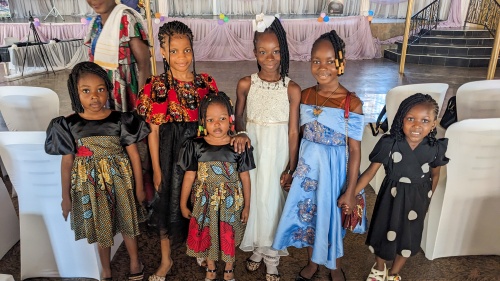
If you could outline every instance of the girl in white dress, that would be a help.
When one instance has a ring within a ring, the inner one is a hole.
[[[297,162],[299,139],[299,111],[301,92],[300,87],[288,77],[289,56],[285,32],[279,20],[272,16],[258,15],[254,25],[254,51],[258,64],[259,72],[242,78],[239,82],[237,88],[236,117],[236,128],[237,132],[236,142],[245,141],[244,136],[248,135],[254,148],[254,157],[257,168],[249,172],[252,184],[251,191],[250,213],[245,233],[240,248],[244,251],[252,251],[253,255],[246,261],[246,268],[250,271],[256,271],[263,260],[266,265],[266,280],[281,280],[277,268],[280,256],[288,254],[286,250],[278,251],[271,248],[277,227],[285,201],[284,191],[289,189]],[[246,120],[243,116],[246,110]]]

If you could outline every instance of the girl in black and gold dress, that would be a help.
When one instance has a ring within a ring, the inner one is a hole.
[[[146,198],[143,187],[141,164],[136,144],[150,133],[146,123],[131,113],[124,113],[104,108],[113,86],[102,68],[91,62],[82,62],[75,66],[67,82],[73,109],[76,113],[66,117],[58,117],[52,120],[48,127],[45,149],[48,154],[62,155],[62,212],[65,220],[71,211],[71,226],[75,233],[75,240],[86,238],[89,243],[98,243],[98,250],[102,267],[102,280],[111,280],[110,251],[115,233],[122,233],[130,259],[130,269],[129,280],[142,280],[144,267],[139,260],[136,236],[140,234],[138,223],[145,220],[145,213],[140,203]]]

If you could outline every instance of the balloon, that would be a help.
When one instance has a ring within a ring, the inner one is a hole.
[[[84,24],[88,24],[88,22],[86,18],[81,18],[81,23]]]
[[[373,16],[374,15],[374,11],[373,10],[369,10],[368,13],[369,16]]]
[[[156,14],[155,12],[155,18],[159,19],[161,16],[161,14],[157,12]]]
[[[92,16],[91,18],[90,16],[86,18],[89,22],[90,21],[92,20]]]
[[[165,18],[166,17],[162,16],[159,18],[161,22],[163,22]]]
[[[219,19],[224,20],[225,16],[222,12],[221,14],[220,12]]]
[[[223,20],[224,22],[228,22],[229,20],[229,19],[226,15]]]
[[[35,27],[37,27],[41,25],[39,21],[35,21],[34,24]]]
[[[323,22],[323,18],[322,17],[318,17],[317,20],[319,22]]]
[[[371,22],[373,19],[373,17],[371,16],[369,16],[367,17],[369,22]]]
[[[159,18],[155,18],[154,21],[155,24],[159,24],[160,23],[160,19]]]
[[[330,20],[328,16],[325,16],[323,19],[324,22],[329,22],[329,20]]]
[[[223,19],[219,19],[218,22],[219,25],[223,25],[224,24],[224,20]]]
[[[320,15],[320,17],[324,18],[326,15],[323,11]]]
[[[39,18],[34,18],[35,23],[36,22],[39,22],[40,21]]]

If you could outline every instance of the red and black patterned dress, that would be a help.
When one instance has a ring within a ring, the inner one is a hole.
[[[180,149],[186,140],[196,137],[198,124],[198,109],[200,100],[210,91],[218,91],[215,80],[207,74],[197,74],[192,82],[179,81],[164,73],[159,76],[150,77],[140,93],[137,108],[138,113],[145,116],[147,123],[159,125],[159,149],[160,165],[162,172],[162,180],[159,192],[159,202],[155,205],[155,209],[149,222],[158,229],[163,239],[167,237],[176,242],[180,242],[184,240],[187,234],[188,220],[182,217],[180,209],[180,194],[184,172],[177,164]],[[166,88],[165,79],[169,79],[170,88]]]

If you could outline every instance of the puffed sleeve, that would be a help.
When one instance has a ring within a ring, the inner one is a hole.
[[[437,150],[435,159],[428,165],[433,168],[446,165],[449,161],[449,157],[448,159],[445,154],[447,149],[448,142],[448,138],[442,138],[437,140],[437,145],[436,143]]]
[[[201,73],[201,75],[206,84],[209,91],[211,91],[218,92],[218,88],[215,80],[213,77],[206,73]]]
[[[54,155],[61,155],[76,154],[75,141],[71,133],[71,131],[65,117],[61,116],[56,118],[55,118],[50,122],[46,132],[45,151],[47,154]]]
[[[121,114],[120,137],[120,142],[122,146],[127,146],[138,142],[145,138],[150,132],[149,128],[145,122],[142,117],[138,116],[133,113],[129,112],[125,112]]]
[[[161,76],[153,76],[148,78],[144,87],[140,90],[137,101],[137,113],[145,117],[145,121],[150,124],[159,125],[168,122],[169,118],[167,114],[168,106],[168,96],[166,87],[162,80]]]
[[[253,156],[253,147],[250,147],[250,150],[249,148],[245,146],[245,150],[244,152],[240,154],[240,156],[238,160],[238,166],[237,168],[238,172],[243,172],[251,170],[255,168],[256,168]]]
[[[138,37],[144,41],[148,42],[147,33],[143,25],[142,19],[137,17],[130,11],[125,10],[123,14],[124,15],[121,20],[121,34],[124,36],[120,39],[128,41],[131,39],[129,38]]]
[[[194,141],[190,139],[189,139],[184,142],[184,143],[179,152],[179,157],[178,164],[181,168],[182,170],[187,171],[197,171],[198,167],[198,163],[197,150]]]
[[[391,150],[394,144],[395,140],[395,139],[391,138],[390,135],[383,135],[379,140],[372,151],[369,156],[369,161],[378,163],[387,164],[390,156]]]

